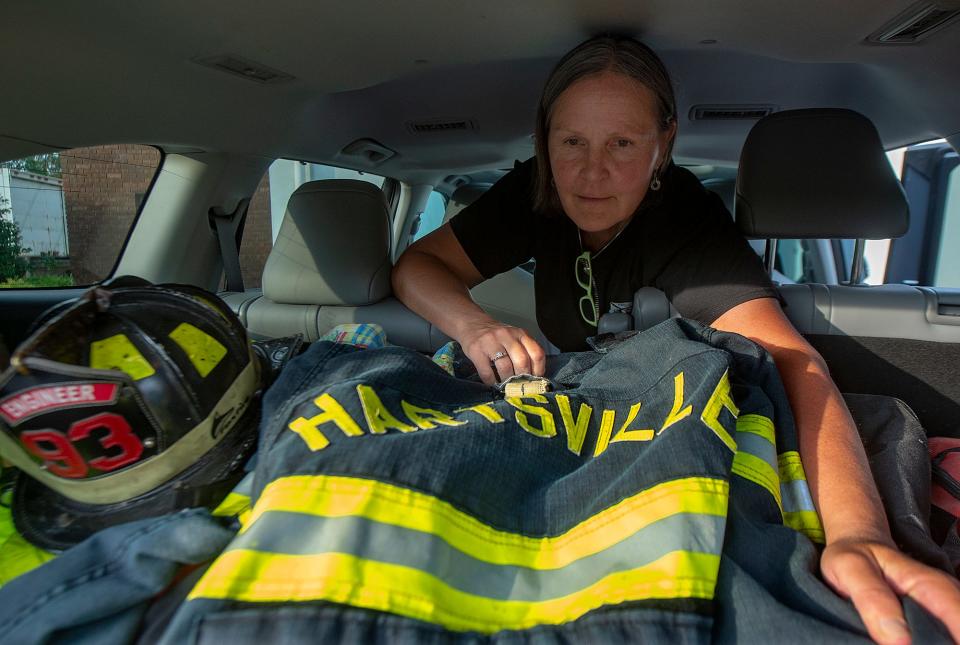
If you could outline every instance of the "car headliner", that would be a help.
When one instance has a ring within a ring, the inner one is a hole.
[[[437,0],[317,2],[235,0],[228,3],[187,0],[135,3],[119,0],[84,3],[66,1],[5,3],[0,56],[0,160],[56,148],[122,142],[154,143],[171,150],[210,150],[272,158],[287,157],[367,169],[414,183],[432,182],[446,174],[506,166],[532,154],[531,132],[536,100],[545,76],[559,56],[586,37],[605,30],[636,35],[660,52],[673,76],[679,101],[680,133],[675,153],[680,161],[734,164],[752,120],[690,120],[691,106],[761,104],[782,108],[847,106],[873,119],[887,148],[960,133],[960,20],[913,45],[875,45],[864,39],[913,4],[912,0],[715,1],[651,0],[642,2],[527,0],[472,2]],[[227,53],[295,77],[285,82],[262,84],[197,64],[196,60]],[[378,165],[340,152],[344,146],[360,138],[368,138],[398,153]],[[415,133],[412,121],[458,120],[472,125],[466,130]]]

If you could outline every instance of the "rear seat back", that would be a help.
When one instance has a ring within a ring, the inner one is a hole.
[[[909,209],[900,183],[888,162],[875,128],[865,117],[849,110],[827,109],[783,111],[760,120],[747,137],[742,153],[736,187],[735,218],[744,236],[754,239],[854,238],[883,239],[904,235],[909,223]],[[778,287],[785,304],[785,313],[801,334],[895,338],[960,343],[960,318],[936,290],[905,285],[861,286],[811,284],[783,284]],[[647,287],[635,295],[633,328],[641,330],[664,320],[665,295]]]
[[[865,116],[846,109],[810,109],[780,112],[760,120],[747,137],[742,153],[737,183],[736,222],[747,238],[851,238],[884,239],[902,236],[909,227],[909,209],[901,184],[888,161],[875,128]],[[960,342],[960,317],[941,314],[936,291],[904,285],[860,286],[809,284],[780,285],[779,290],[786,303],[785,312],[800,332],[806,335],[835,335],[922,340],[944,342]]]
[[[291,196],[276,240],[263,269],[263,296],[242,304],[246,327],[253,337],[279,337],[301,332],[308,341],[314,341],[338,323],[377,323],[383,327],[390,342],[429,352],[448,340],[441,332],[405,307],[391,295],[390,222],[386,201],[381,189],[369,183],[355,180],[320,180],[303,184]]]

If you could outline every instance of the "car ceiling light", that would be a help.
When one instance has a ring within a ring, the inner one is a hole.
[[[394,157],[397,153],[393,150],[371,139],[363,138],[352,142],[340,150],[337,155],[338,158],[349,158],[369,167],[376,166],[390,158]]]
[[[262,84],[274,84],[293,80],[295,77],[253,61],[231,54],[223,54],[209,57],[192,59],[192,62],[220,71]]]
[[[936,3],[923,1],[913,5],[867,37],[868,42],[879,44],[910,44],[921,40],[946,27],[960,17],[960,7],[955,3],[940,2]]]

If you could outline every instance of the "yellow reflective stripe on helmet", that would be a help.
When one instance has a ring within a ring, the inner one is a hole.
[[[155,374],[155,369],[137,349],[127,336],[123,334],[116,335],[97,341],[93,341],[90,346],[90,367],[96,369],[113,370],[125,372],[135,381],[148,377]]]
[[[217,340],[192,324],[184,322],[177,326],[169,335],[186,354],[196,370],[204,378],[216,367],[227,353],[227,349]]]
[[[236,550],[227,552],[217,559],[188,597],[238,600],[252,602],[310,601],[321,600],[392,613],[437,624],[455,631],[475,631],[488,634],[507,629],[525,629],[544,624],[560,624],[574,620],[599,607],[641,599],[712,598],[719,566],[719,555],[674,551],[642,567],[613,573],[582,589],[562,597],[533,602],[493,599],[466,593],[451,587],[436,577],[408,567],[373,561],[347,554],[291,555]]]
[[[329,517],[355,516],[435,535],[466,554],[484,562],[541,569],[557,568],[607,548],[649,525],[674,514],[689,513],[719,516],[727,515],[728,483],[717,479],[697,477],[666,482],[626,499],[580,523],[561,535],[537,538],[494,529],[448,503],[433,496],[378,481],[357,478],[319,475],[286,477],[270,483],[257,501],[250,522],[255,523],[266,512],[282,511]]]

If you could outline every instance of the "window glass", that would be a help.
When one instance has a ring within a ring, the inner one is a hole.
[[[161,154],[155,147],[125,144],[90,147],[33,156],[0,164],[0,287],[29,287],[87,285],[109,277],[161,161]]]
[[[425,209],[417,218],[412,240],[410,241],[415,241],[421,238],[440,227],[443,221],[444,214],[446,209],[446,198],[439,192],[433,190],[428,199]]]
[[[956,287],[960,286],[960,237],[960,166],[954,166],[948,175],[946,189],[941,237],[934,282],[933,286],[943,286]]]
[[[831,277],[823,262],[830,258],[824,258],[817,240],[801,239],[782,239],[777,242],[776,253],[775,270],[780,272],[788,280],[795,283],[822,283],[831,282]]]
[[[956,256],[957,243],[960,239],[960,201],[957,171],[960,160],[957,152],[943,139],[909,146],[904,157],[902,181],[909,208],[909,227],[904,235],[892,241],[889,247],[884,277],[888,282],[939,287],[960,287],[960,264]]]
[[[240,263],[245,288],[260,288],[264,266],[283,219],[289,198],[298,187],[310,181],[326,179],[354,179],[369,182],[382,189],[385,177],[336,167],[283,159],[278,159],[272,163],[252,196],[245,223],[240,252]]]
[[[891,243],[891,239],[882,239],[878,240],[866,240],[864,255],[864,283],[871,285],[880,285],[884,283],[887,262]],[[887,151],[887,158],[896,176],[902,180],[904,159],[907,147]]]

